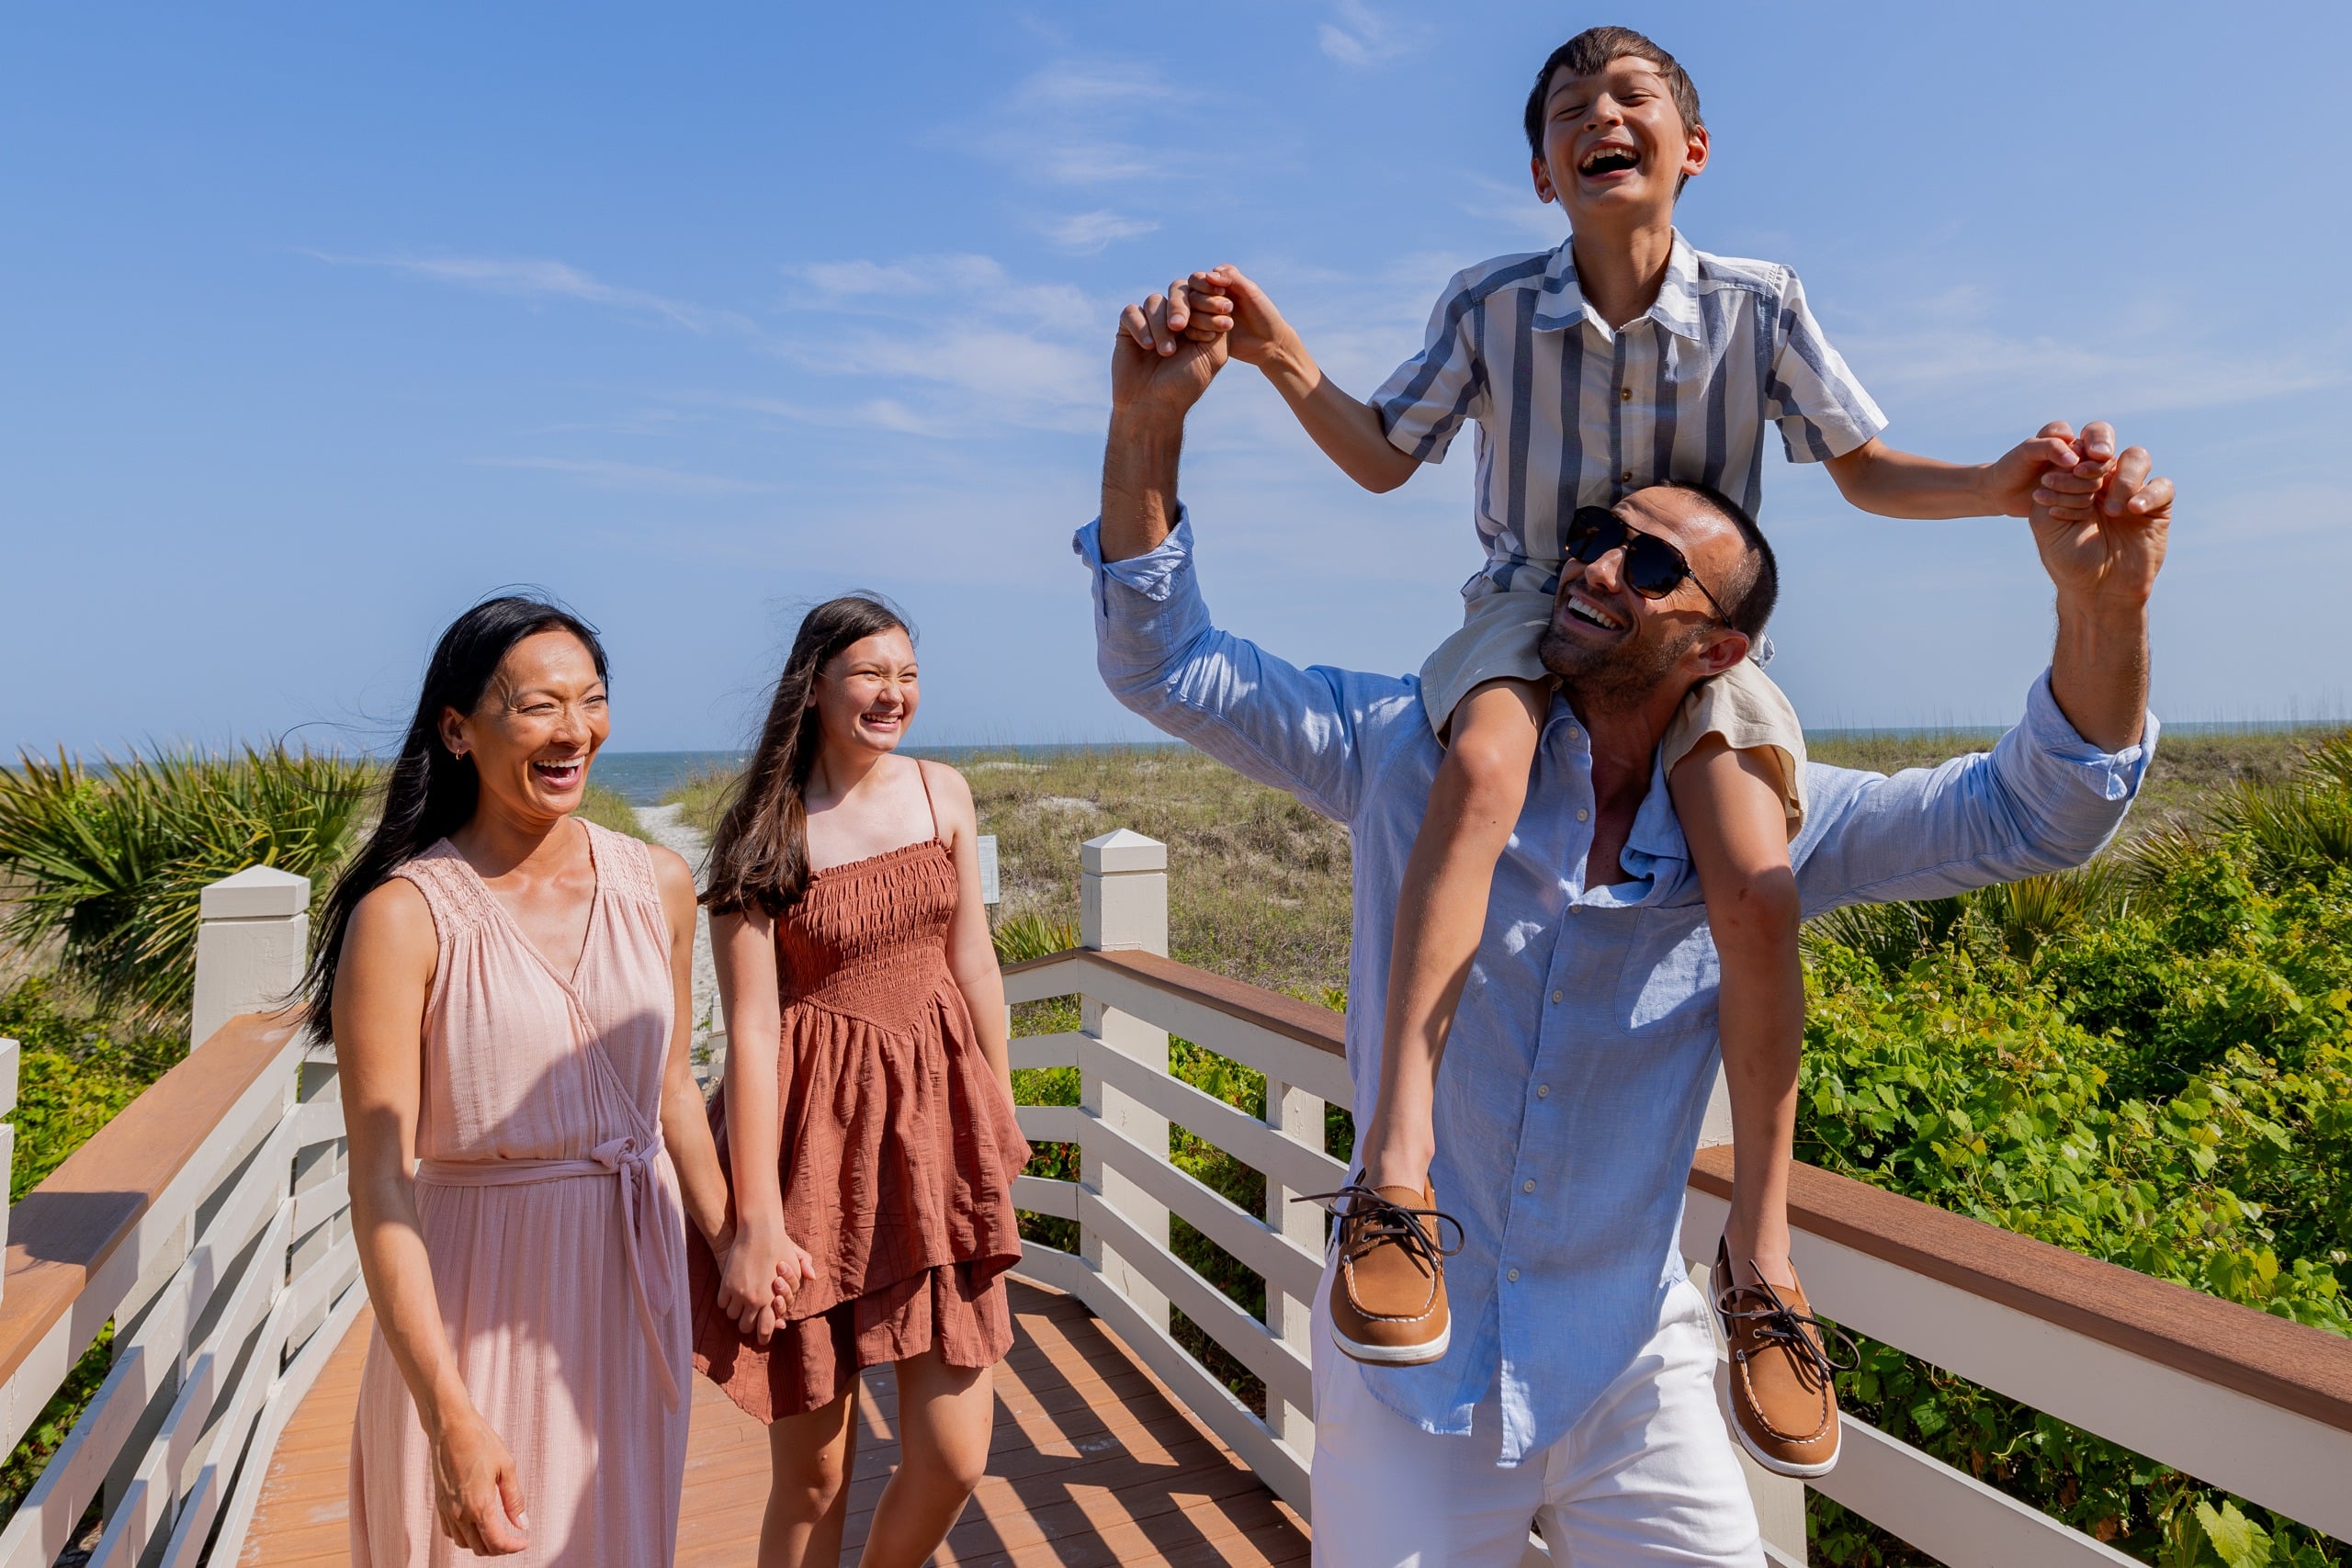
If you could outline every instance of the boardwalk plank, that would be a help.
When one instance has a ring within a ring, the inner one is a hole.
[[[1302,1521],[1171,1398],[1164,1387],[1076,1300],[1017,1281],[1012,1288],[1016,1345],[997,1375],[998,1416],[988,1476],[935,1561],[954,1568],[1090,1568],[1147,1563],[1174,1568],[1283,1568],[1307,1561],[1309,1537]],[[240,1568],[348,1568],[347,1452],[354,1405],[372,1320],[363,1313],[290,1422],[271,1463]],[[696,1379],[678,1568],[747,1568],[752,1562],[768,1482],[766,1434],[705,1381]],[[844,1561],[854,1561],[882,1491],[900,1460],[892,1376],[879,1368],[864,1380],[858,1460],[852,1477]]]

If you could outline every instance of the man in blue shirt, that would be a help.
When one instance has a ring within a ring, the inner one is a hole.
[[[1314,1337],[1317,1436],[1313,1506],[1317,1562],[1337,1564],[1517,1564],[1531,1519],[1570,1562],[1762,1563],[1755,1519],[1713,1394],[1713,1337],[1677,1250],[1682,1195],[1717,1065],[1715,960],[1699,886],[1656,762],[1659,738],[1724,632],[1691,585],[1654,602],[1626,589],[1621,549],[1564,574],[1544,657],[1563,682],[1544,728],[1525,808],[1496,874],[1488,923],[1460,1007],[1437,1097],[1438,1178],[1464,1243],[1447,1269],[1455,1327],[1448,1354],[1419,1368],[1366,1368]],[[1396,887],[1440,757],[1412,678],[1294,667],[1212,625],[1196,581],[1192,523],[1175,499],[1183,418],[1224,364],[1223,339],[1154,355],[1119,338],[1101,517],[1074,541],[1092,570],[1099,669],[1114,695],[1159,727],[1350,827],[1355,874],[1348,1055],[1360,1103],[1372,1102]],[[1795,897],[1807,915],[1849,902],[1932,897],[2081,863],[2109,840],[2138,787],[2156,737],[2147,694],[2147,602],[2164,555],[2172,491],[2137,447],[2106,460],[2102,502],[2088,521],[2031,520],[2039,557],[2056,588],[2056,649],[2018,725],[1991,751],[1889,777],[1812,765],[1813,812],[1791,850]],[[1701,582],[1740,583],[1761,561],[1735,522],[1701,491],[1663,485],[1628,496],[1619,517],[1677,547]],[[2112,432],[2091,426],[2085,449],[2112,452]]]

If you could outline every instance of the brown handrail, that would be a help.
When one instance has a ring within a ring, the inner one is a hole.
[[[2335,1428],[2352,1432],[2352,1341],[2034,1239],[1800,1163],[1792,1170],[1789,1199],[1791,1225],[1969,1293]],[[1690,1185],[1726,1201],[1731,1194],[1732,1150],[1727,1146],[1699,1151]]]
[[[1154,989],[1198,1004],[1336,1055],[1345,1057],[1344,1019],[1330,1010],[1229,978],[1147,952],[1073,949],[1002,967],[1008,976],[1088,959],[1121,970]]]
[[[1789,1206],[1793,1225],[1925,1277],[2340,1430],[2352,1431],[2352,1341],[2028,1237],[1800,1163],[1792,1172]],[[1111,966],[1166,994],[1192,1001],[1336,1055],[1344,1055],[1344,1024],[1331,1011],[1148,953],[1074,950],[1005,967],[1008,976],[1087,960]],[[1690,1184],[1718,1198],[1729,1199],[1733,1152],[1726,1146],[1698,1152]]]
[[[280,1057],[296,1027],[288,1016],[244,1015],[229,1023],[124,1108],[12,1209],[4,1283],[0,1285],[0,1383],[14,1376],[53,1327],[71,1312],[87,1284],[133,1235],[138,1223],[254,1082]],[[104,1319],[87,1325],[94,1335]]]

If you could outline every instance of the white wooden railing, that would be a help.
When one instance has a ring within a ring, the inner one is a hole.
[[[17,1207],[0,1296],[0,1450],[17,1446],[107,1325],[114,1325],[110,1371],[0,1536],[0,1568],[36,1568],[57,1562],[95,1501],[103,1525],[87,1560],[96,1568],[235,1562],[277,1435],[364,1301],[349,1221],[341,1109],[332,1052],[307,1044],[288,1019],[257,1015],[289,993],[300,972],[310,887],[301,877],[260,870],[205,890],[197,986],[198,1043],[187,1057],[93,1137]]]
[[[1337,1015],[1168,960],[1165,847],[1123,829],[1082,846],[1081,949],[1007,969],[1009,1003],[1077,997],[1080,1029],[1012,1041],[1015,1068],[1076,1067],[1080,1104],[1021,1108],[1025,1136],[1078,1146],[1079,1180],[1020,1179],[1016,1204],[1078,1224],[1076,1254],[1029,1245],[1021,1272],[1085,1301],[1217,1436],[1304,1515],[1314,1448],[1307,1315],[1322,1265],[1322,1218],[1292,1196],[1338,1187],[1346,1173],[1323,1149],[1323,1105],[1352,1105]],[[2352,1539],[2352,1343],[2007,1233],[1845,1179],[1800,1167],[1792,1198],[1795,1260],[1817,1309],[1856,1330],[2339,1539]],[[1953,1568],[2116,1564],[2135,1561],[1860,1422],[1849,1420],[1841,1461],[1819,1490]],[[1170,1032],[1267,1076],[1267,1116],[1251,1117],[1170,1074]],[[1176,1167],[1168,1155],[1171,1122],[1267,1177],[1265,1213],[1247,1213]],[[1170,1250],[1170,1215],[1179,1216],[1265,1280],[1266,1321],[1243,1311]],[[1700,1276],[1725,1219],[1730,1149],[1702,1148],[1687,1197],[1682,1249]],[[1192,1358],[1168,1332],[1171,1304],[1266,1384],[1261,1418]],[[1804,1562],[1802,1487],[1748,1470],[1772,1560]]]
[[[0,1444],[16,1445],[109,1321],[116,1326],[109,1373],[0,1538],[0,1568],[55,1563],[95,1502],[103,1523],[89,1562],[116,1568],[236,1560],[279,1431],[363,1303],[349,1222],[341,1108],[332,1058],[264,1010],[292,989],[309,893],[301,879],[246,873],[207,905],[198,975],[201,1044],[17,1206],[0,1289]],[[1078,1252],[1029,1247],[1022,1272],[1085,1301],[1198,1417],[1303,1513],[1314,1449],[1308,1311],[1323,1261],[1321,1215],[1290,1198],[1339,1185],[1345,1172],[1323,1149],[1324,1106],[1351,1104],[1337,1015],[1168,960],[1165,847],[1124,831],[1083,846],[1081,949],[1006,970],[1009,1001],[1080,998],[1079,1029],[1014,1041],[1015,1066],[1077,1068],[1080,1104],[1021,1110],[1027,1136],[1078,1146],[1077,1182],[1019,1179],[1016,1203],[1077,1224]],[[2352,1533],[2352,1344],[1803,1167],[1792,1190],[1796,1260],[1821,1311],[1886,1343],[2342,1540]],[[1954,1568],[2123,1563],[2132,1560],[1894,1439],[1849,1421],[1843,1460],[1820,1490]],[[1251,1117],[1169,1073],[1170,1032],[1267,1076],[1267,1115]],[[1265,1212],[1245,1213],[1169,1160],[1171,1123],[1266,1175]],[[1170,1216],[1179,1216],[1266,1280],[1264,1321],[1237,1306],[1169,1248]],[[1728,1190],[1728,1149],[1702,1149],[1685,1206],[1684,1250],[1694,1259],[1711,1255]],[[1172,1307],[1265,1382],[1262,1417],[1236,1398],[1170,1335]],[[1793,1483],[1751,1475],[1772,1559],[1803,1562],[1802,1493]]]

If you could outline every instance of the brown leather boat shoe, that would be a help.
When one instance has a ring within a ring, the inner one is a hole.
[[[1420,1365],[1442,1359],[1451,1339],[1442,1259],[1460,1250],[1461,1226],[1452,1216],[1437,1212],[1432,1190],[1351,1184],[1336,1193],[1317,1195],[1338,1215],[1338,1271],[1329,1300],[1332,1342],[1346,1355],[1363,1363],[1389,1366]],[[1441,1246],[1442,1225],[1453,1227],[1454,1246]]]
[[[1800,1285],[1781,1289],[1765,1282],[1735,1283],[1725,1245],[1719,1241],[1713,1278],[1717,1285],[1715,1304],[1729,1347],[1729,1378],[1720,1388],[1725,1419],[1743,1448],[1759,1465],[1775,1473],[1796,1478],[1819,1477],[1834,1468],[1839,1453],[1839,1423],[1832,1379],[1835,1372],[1852,1370],[1859,1357],[1852,1340],[1840,1330],[1814,1317]],[[1834,1359],[1829,1347],[1841,1344],[1847,1359]]]

